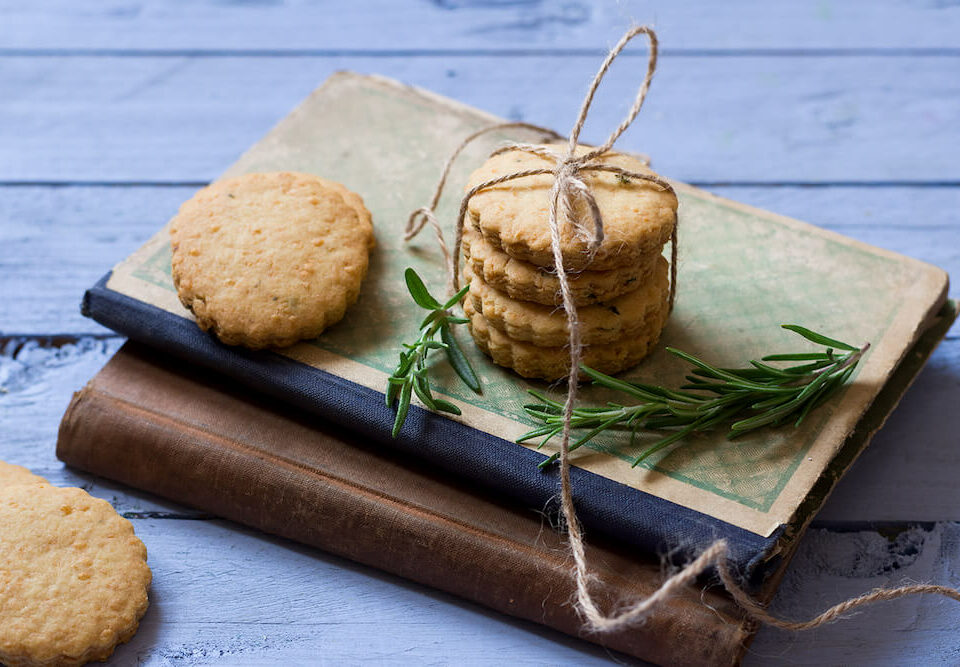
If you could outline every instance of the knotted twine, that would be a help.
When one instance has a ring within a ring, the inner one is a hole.
[[[467,145],[487,133],[511,129],[528,129],[554,140],[565,138],[552,130],[524,122],[497,124],[477,131],[465,138],[446,162],[430,204],[413,212],[406,223],[405,242],[417,236],[428,222],[433,226],[447,267],[451,291],[459,290],[459,259],[465,217],[470,199],[480,191],[524,177],[551,174],[554,179],[550,194],[549,225],[553,258],[569,332],[570,370],[567,379],[567,395],[564,407],[559,459],[562,515],[568,531],[568,543],[573,556],[577,606],[585,621],[585,630],[598,633],[613,632],[645,619],[657,606],[682,589],[692,584],[710,568],[714,568],[727,591],[748,616],[757,621],[782,629],[796,631],[811,629],[830,622],[859,607],[915,594],[939,594],[960,602],[960,591],[945,586],[922,584],[875,590],[837,604],[808,621],[786,621],[773,616],[746,592],[731,570],[727,540],[717,540],[686,566],[665,580],[655,592],[621,610],[606,614],[598,607],[589,590],[591,577],[587,565],[582,532],[572,498],[569,455],[572,412],[576,401],[582,349],[580,324],[561,247],[561,222],[571,225],[576,237],[585,243],[589,261],[597,253],[604,238],[603,219],[595,198],[581,176],[586,172],[607,172],[654,184],[664,190],[674,192],[669,183],[655,175],[635,172],[598,162],[636,118],[646,97],[657,63],[658,41],[652,27],[633,26],[609,53],[592,81],[567,142],[566,151],[561,154],[542,146],[523,143],[511,143],[492,151],[490,157],[509,151],[520,151],[537,155],[553,162],[555,167],[522,170],[482,182],[468,190],[461,201],[456,224],[456,234],[453,252],[447,246],[435,211],[454,162]],[[629,113],[602,145],[577,157],[578,139],[596,91],[611,64],[630,41],[641,33],[650,40],[647,71]],[[676,292],[677,227],[675,223],[671,238],[669,308],[672,312]],[[577,213],[585,209],[590,214],[586,224]]]

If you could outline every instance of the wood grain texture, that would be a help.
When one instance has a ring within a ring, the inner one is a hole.
[[[0,4],[5,26],[0,31],[0,49],[86,49],[178,51],[268,50],[277,53],[294,50],[357,51],[532,50],[585,50],[602,54],[631,22],[654,24],[668,50],[712,49],[725,50],[760,49],[783,51],[874,49],[955,49],[960,46],[960,9],[953,3],[872,2],[868,0],[816,3],[794,0],[773,3],[744,0],[718,3],[707,0],[654,4],[637,0],[402,0],[366,0],[362,3],[205,1],[171,3],[160,0],[107,0],[95,9],[69,0],[23,2],[4,0]]]
[[[568,131],[599,61],[597,56],[534,56],[500,58],[477,56],[371,58],[360,56],[302,57],[3,57],[4,96],[0,101],[0,182],[40,181],[205,182],[214,178],[330,74],[342,69],[381,74],[429,89],[509,119],[524,120]],[[955,157],[957,129],[960,124],[958,57],[778,57],[754,56],[719,57],[661,57],[654,86],[641,116],[617,146],[650,154],[661,173],[688,182],[720,183],[938,182],[960,184],[960,164]],[[599,92],[582,138],[600,143],[620,121],[639,84],[643,55],[616,62]]]

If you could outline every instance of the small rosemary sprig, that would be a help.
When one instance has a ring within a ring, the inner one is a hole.
[[[668,347],[670,353],[692,364],[696,368],[685,379],[690,383],[677,390],[614,378],[585,366],[580,368],[594,383],[625,394],[639,402],[632,405],[609,403],[603,407],[580,407],[573,410],[571,429],[590,430],[570,445],[569,450],[575,450],[608,429],[630,430],[632,445],[639,430],[673,430],[641,453],[633,462],[634,467],[651,455],[695,432],[707,431],[732,420],[727,436],[730,440],[764,426],[777,426],[791,421],[798,427],[811,411],[825,402],[846,382],[869,347],[869,342],[860,349],[797,325],[781,325],[810,341],[827,347],[826,351],[771,355],[750,362],[749,368],[729,369],[715,367],[687,353]],[[544,424],[519,437],[517,443],[543,437],[538,449],[563,430],[563,403],[553,400],[534,390],[528,390],[540,403],[524,405],[525,413]],[[775,367],[766,362],[801,361],[805,363],[788,367]],[[556,461],[560,454],[554,454],[540,464],[542,468]]]
[[[460,415],[461,411],[457,406],[432,394],[428,376],[427,356],[432,349],[444,349],[448,360],[455,371],[473,391],[480,393],[480,382],[472,366],[456,340],[451,329],[453,325],[468,323],[467,319],[455,316],[450,311],[467,293],[469,286],[465,286],[446,302],[442,304],[430,294],[419,275],[411,267],[405,270],[405,281],[409,292],[415,303],[429,312],[420,325],[419,338],[412,344],[404,343],[398,365],[388,380],[385,395],[387,407],[392,407],[399,400],[392,436],[396,437],[405,421],[413,393],[430,409]],[[439,333],[440,341],[435,339]]]

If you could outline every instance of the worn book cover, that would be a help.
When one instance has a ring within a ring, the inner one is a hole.
[[[849,463],[893,406],[956,313],[946,301],[947,275],[933,266],[675,182],[679,198],[679,276],[676,306],[656,352],[626,376],[667,385],[680,385],[688,368],[662,349],[669,344],[721,366],[739,366],[762,354],[795,351],[803,342],[778,325],[795,322],[853,344],[873,344],[848,387],[797,429],[761,430],[731,442],[721,433],[699,436],[630,467],[644,440],[631,444],[628,434],[608,433],[574,454],[574,499],[584,527],[653,553],[694,554],[721,536],[729,540],[735,565],[756,584],[772,571],[777,558],[816,509],[841,471],[826,471],[839,454]],[[560,396],[560,388],[526,380],[490,363],[472,344],[465,345],[482,379],[483,395],[475,395],[444,365],[437,365],[438,392],[463,410],[459,418],[413,409],[398,439],[389,437],[394,415],[384,404],[382,391],[396,361],[400,343],[416,331],[421,313],[409,299],[402,278],[404,268],[412,265],[434,287],[445,284],[443,261],[434,241],[425,234],[412,244],[403,243],[403,227],[409,213],[427,202],[448,154],[466,135],[499,119],[423,91],[381,78],[342,73],[332,77],[224,174],[285,170],[310,172],[338,181],[361,194],[374,217],[377,245],[361,297],[343,321],[317,339],[287,349],[255,353],[225,346],[199,330],[179,302],[171,280],[169,238],[165,228],[85,295],[84,313],[125,334],[217,370],[349,428],[374,442],[426,459],[454,474],[483,484],[529,506],[549,508],[558,491],[555,472],[540,472],[535,465],[553,451],[549,443],[540,453],[513,440],[532,426],[521,410],[531,387]],[[533,138],[506,134],[472,146],[457,163],[438,214],[451,228],[465,178],[499,141]],[[608,400],[600,390],[587,387],[580,400],[591,403]],[[886,402],[876,400],[900,368],[901,373]]]
[[[542,513],[521,508],[416,460],[361,441],[349,431],[244,388],[219,374],[170,357],[144,345],[128,342],[72,400],[60,425],[56,455],[67,464],[236,521],[438,588],[497,610],[663,665],[733,665],[746,648],[755,626],[722,590],[690,586],[669,600],[646,623],[608,634],[586,633],[573,600],[576,587],[563,535],[551,529]],[[595,539],[586,548],[598,580],[592,590],[605,607],[652,594],[667,574],[657,556],[643,556]]]

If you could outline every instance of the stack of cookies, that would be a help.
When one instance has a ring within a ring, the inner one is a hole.
[[[548,219],[553,175],[528,176],[482,190],[471,198],[463,239],[464,275],[471,287],[464,306],[476,344],[498,364],[510,368],[525,377],[555,380],[569,373],[568,327],[554,265]],[[583,363],[605,373],[618,373],[638,363],[654,347],[669,314],[669,265],[662,251],[676,224],[677,198],[654,184],[613,173],[593,171],[582,174],[599,207],[604,222],[604,238],[597,252],[591,257],[586,243],[567,222],[562,227],[561,248],[581,326]],[[493,156],[471,175],[467,188],[509,173],[552,166],[549,160],[528,152],[512,151]],[[602,156],[599,161],[633,172],[654,174],[645,164],[631,156],[611,152]],[[576,211],[584,219],[589,219],[588,211]],[[578,147],[581,154],[589,148]]]

